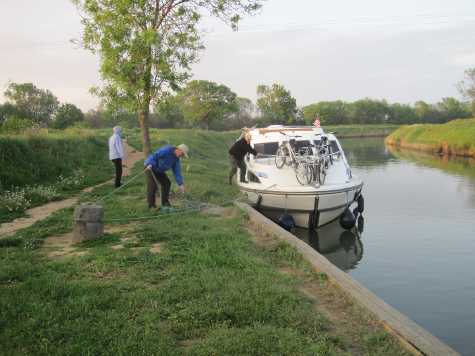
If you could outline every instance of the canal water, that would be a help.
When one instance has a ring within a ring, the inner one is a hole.
[[[365,210],[359,228],[346,233],[337,224],[328,225],[315,232],[297,230],[295,234],[305,240],[340,268],[344,270],[385,301],[424,327],[463,355],[475,355],[475,160],[444,158],[385,147],[383,139],[375,138],[347,139],[341,141],[353,172],[362,178],[364,183]]]

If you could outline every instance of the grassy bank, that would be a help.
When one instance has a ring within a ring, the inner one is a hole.
[[[327,126],[323,126],[323,129],[327,132],[335,132],[338,138],[346,138],[369,137],[385,137],[397,129],[401,125],[368,125],[363,124],[361,125],[349,125]]]
[[[64,210],[36,225],[0,242],[0,334],[1,354],[62,354],[255,355],[283,354],[302,355],[405,354],[398,344],[363,311],[343,298],[326,280],[325,276],[314,272],[291,247],[280,243],[255,244],[247,230],[244,216],[229,203],[237,194],[236,188],[226,184],[227,168],[227,148],[235,135],[189,130],[170,130],[152,134],[154,148],[166,142],[175,144],[186,142],[191,148],[191,159],[182,163],[188,193],[186,201],[176,198],[171,202],[179,207],[200,200],[228,205],[211,214],[192,212],[176,215],[146,211],[145,202],[145,183],[139,178],[105,202],[106,235],[101,240],[73,246],[68,245],[72,210]],[[81,197],[82,201],[92,201],[111,192],[111,187],[103,186]],[[324,310],[324,304],[335,309],[340,302],[342,310],[340,320]],[[326,293],[328,300],[319,299],[302,291],[314,288]],[[133,218],[154,215],[154,219],[144,221]],[[138,145],[137,136],[128,140]],[[135,172],[142,172],[140,162]]]
[[[401,127],[386,138],[385,142],[389,145],[429,152],[432,153],[446,155],[453,155],[471,157],[475,157],[475,119],[462,119],[455,120],[445,124],[421,125],[413,125]]]
[[[107,136],[105,132],[72,129],[64,131],[54,131],[38,130],[18,135],[0,135],[0,221],[6,221],[21,215],[28,208],[40,205],[52,200],[59,200],[77,192],[83,188],[105,180],[111,177],[112,168],[108,158]]]

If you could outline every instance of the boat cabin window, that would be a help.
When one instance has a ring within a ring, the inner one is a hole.
[[[262,143],[254,144],[254,149],[258,152],[259,156],[273,156],[275,155],[278,148],[278,142],[270,142],[266,143]]]
[[[295,141],[294,144],[294,148],[297,152],[302,148],[306,147],[310,147],[311,145],[310,141],[306,140],[302,140],[300,141]]]
[[[331,150],[332,153],[335,153],[339,152],[339,148],[337,142],[334,140],[330,140],[329,143]]]

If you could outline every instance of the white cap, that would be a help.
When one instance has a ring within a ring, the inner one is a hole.
[[[176,147],[181,150],[184,154],[185,157],[188,158],[189,158],[188,154],[189,150],[188,146],[185,144],[181,144]]]

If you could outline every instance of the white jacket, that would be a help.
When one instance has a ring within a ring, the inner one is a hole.
[[[109,159],[111,160],[121,158],[119,159],[124,159],[124,151],[122,141],[120,134],[116,134],[118,133],[112,135],[109,139]]]

